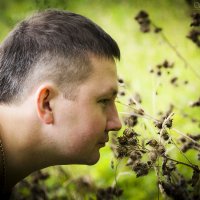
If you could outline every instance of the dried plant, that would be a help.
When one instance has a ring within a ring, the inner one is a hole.
[[[164,198],[168,198],[176,200],[200,200],[200,171],[199,167],[200,153],[200,133],[184,133],[176,128],[176,125],[173,121],[177,114],[177,108],[173,104],[169,105],[169,109],[164,113],[160,111],[156,118],[148,114],[142,106],[142,99],[138,93],[136,97],[132,97],[125,103],[120,100],[117,102],[127,107],[123,113],[125,116],[123,119],[125,128],[122,132],[113,135],[111,146],[111,148],[117,160],[121,161],[124,160],[127,167],[136,174],[136,177],[146,176],[148,178],[149,173],[152,171],[156,171],[157,181],[157,185]],[[155,25],[149,17],[149,14],[145,11],[140,11],[135,18],[140,27],[140,31],[144,33],[149,33],[153,32],[160,35],[176,54],[178,58],[182,60],[186,67],[189,67],[199,80],[199,75],[190,64],[171,43],[164,33],[162,28]],[[200,14],[194,13],[196,14],[192,14],[192,21],[191,26],[194,27],[187,37],[200,46],[199,37],[200,33],[198,29],[200,26]],[[162,63],[157,64],[157,65],[149,71],[155,74],[159,77],[165,73],[170,74],[172,69],[174,68],[174,63],[165,59]],[[170,79],[169,83],[176,87],[178,87],[181,81],[176,75]],[[199,99],[190,103],[191,108],[200,106],[200,97]],[[199,123],[198,117],[193,116],[191,119],[191,123]],[[124,81],[120,78],[119,83],[125,88],[127,88]],[[197,157],[191,161],[191,156],[188,156],[191,151],[193,156]],[[137,127],[145,127],[142,131]],[[145,120],[149,120],[148,127]],[[188,81],[184,81],[183,84],[188,84]],[[186,114],[181,117],[189,117]],[[116,184],[119,181],[116,177]],[[184,173],[184,170],[188,172],[188,174]],[[147,129],[151,126],[151,130]],[[128,92],[124,91],[125,95]]]

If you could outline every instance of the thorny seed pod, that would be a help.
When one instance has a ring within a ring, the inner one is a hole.
[[[198,30],[192,29],[186,37],[193,41],[199,48],[200,46],[200,41],[199,37],[200,35],[200,31]]]
[[[200,139],[200,134],[196,134],[194,135],[188,134],[188,136],[194,140],[199,141]]]
[[[170,161],[168,167],[169,170],[172,171],[176,170],[176,163],[172,161]]]
[[[168,61],[166,59],[163,63],[163,67],[166,68],[168,68],[170,66]]]
[[[119,78],[118,81],[120,84],[124,83],[124,80],[121,78]]]
[[[189,150],[192,149],[192,143],[185,143],[187,144],[183,145],[181,149],[183,153],[185,153]]]
[[[182,195],[179,189],[175,184],[169,183],[165,181],[159,181],[159,186],[161,189],[162,190],[166,193],[164,194],[167,194],[167,196],[172,197],[174,198],[172,199],[176,199],[185,200],[187,199],[185,198],[183,193]]]
[[[199,107],[200,105],[200,97],[198,100],[191,103],[190,104],[191,107]]]
[[[186,137],[182,137],[178,140],[182,142],[180,143],[183,143],[183,145],[181,149],[183,152],[186,152],[190,149],[198,149],[200,148],[200,144],[198,142],[200,139],[200,134],[190,135],[192,134],[187,134],[189,138],[190,136],[190,138],[194,140],[192,142],[191,140],[184,138]]]
[[[149,140],[146,144],[147,145],[151,145],[149,146],[154,147],[158,146],[158,144],[157,140],[153,139]]]
[[[76,184],[78,188],[83,189],[92,190],[93,186],[93,184],[94,184],[89,176],[83,176],[77,179],[76,180]]]
[[[157,69],[161,69],[163,65],[161,64],[157,64],[156,67]]]
[[[134,162],[131,158],[129,158],[126,164],[126,166],[132,166]]]
[[[140,115],[144,115],[144,110],[140,108],[141,109],[138,109],[136,113]]]
[[[99,190],[98,188],[97,194],[97,198],[98,200],[102,199],[102,196],[103,198],[106,194],[105,190],[100,188]]]
[[[166,142],[169,138],[169,135],[167,131],[165,130],[164,129],[161,136]]]
[[[136,138],[129,138],[128,140],[128,144],[131,145],[136,146],[138,143],[138,139]]]
[[[114,193],[116,197],[120,197],[123,193],[123,190],[122,189],[118,187],[114,187],[113,192]]]
[[[162,169],[162,175],[168,176],[169,180],[171,176],[171,172],[175,170],[176,170],[176,164],[173,162],[168,163],[169,160],[165,157],[163,158]]]
[[[120,145],[126,145],[128,142],[127,138],[123,136],[119,137],[117,137],[117,139]]]
[[[152,69],[149,70],[150,73],[154,73],[154,70]]]
[[[155,67],[155,70],[152,69],[151,71],[153,74],[154,70],[155,72],[157,75],[157,76],[161,76],[163,72],[163,69],[168,69],[173,68],[174,64],[175,63],[169,63],[169,61],[168,60],[164,60],[163,63],[159,64],[158,63]],[[171,71],[167,71],[168,75],[170,72]]]
[[[170,107],[166,113],[162,116],[161,115],[161,119],[158,121],[154,121],[155,126],[159,129],[165,128],[163,127],[165,126],[169,128],[173,127],[172,126],[172,122],[174,120],[170,117],[174,114],[172,112],[174,107],[171,103]]]
[[[105,190],[109,193],[109,194],[114,192],[113,188],[110,186]]]
[[[139,135],[134,131],[134,130],[130,128],[126,128],[123,132],[123,135],[127,138],[131,138]]]
[[[181,137],[179,140],[183,143],[185,143],[187,141],[185,137]]]
[[[148,172],[149,168],[148,170],[148,164],[146,168],[139,169],[141,170],[136,171],[136,176],[138,179],[138,177],[147,175],[149,171]]]
[[[155,127],[159,128],[157,129],[162,129],[162,126],[163,122],[161,121],[154,121]]]
[[[186,85],[189,83],[186,79],[184,82],[185,86]]]
[[[34,173],[33,180],[34,183],[38,183],[40,180],[44,180],[48,179],[50,175],[48,175],[50,174],[46,172],[46,173],[40,170],[38,171],[37,171]]]
[[[128,155],[128,148],[125,146],[118,146],[117,149],[117,155],[118,153],[117,157],[120,158],[127,157]]]
[[[125,96],[126,95],[124,91],[120,91],[119,94],[121,96]]]
[[[166,126],[169,128],[173,127],[172,126],[173,119],[168,119],[166,123]]]
[[[199,181],[200,175],[200,170],[193,170],[192,180],[191,181],[191,185],[194,187],[197,183]]]
[[[152,161],[147,161],[147,164],[150,168],[152,165]]]
[[[128,105],[131,106],[131,105],[135,105],[136,104],[134,99],[132,98],[130,98],[129,101]]]
[[[162,30],[163,29],[159,27],[155,27],[154,32],[157,33],[161,32]]]
[[[136,151],[132,151],[130,155],[130,159],[132,159],[132,161],[140,160],[142,158],[142,154],[140,152]]]
[[[170,81],[170,83],[174,85],[174,86],[178,86],[177,83],[178,77],[173,77]]]
[[[115,161],[111,160],[111,169],[114,169],[114,162]]]
[[[97,194],[96,196],[97,200],[103,200],[101,199],[109,200],[116,199],[114,198],[119,197],[123,194],[123,190],[121,188],[117,187],[110,187],[103,189],[104,188],[100,188],[97,190]]]
[[[165,152],[166,151],[164,146],[160,144],[157,149],[157,153],[160,155],[164,154]]]
[[[139,23],[140,27],[140,30],[144,33],[149,32],[150,30],[150,26],[151,22],[149,18],[148,17],[148,13],[144,11],[140,11],[135,18],[135,20]]]
[[[191,24],[189,25],[192,26],[200,26],[200,14],[198,13],[192,13],[191,17],[192,17],[193,20]]]
[[[199,149],[200,148],[200,144],[198,143],[194,143],[194,149],[195,147]]]
[[[159,69],[159,71],[157,71],[157,75],[160,76],[162,75],[162,73]]]
[[[143,10],[141,10],[135,18],[137,20],[140,18],[148,18],[148,16],[149,16],[147,12]]]
[[[129,127],[134,127],[138,122],[138,118],[137,120],[138,117],[134,115],[130,115],[130,116],[124,119],[125,126],[126,125]]]
[[[149,157],[152,165],[152,163],[155,163],[156,159],[157,161],[158,155],[156,151],[152,151],[149,153]]]
[[[136,177],[140,177],[141,176],[147,175],[149,171],[149,167],[146,163],[140,162],[135,162],[132,166],[132,170],[136,173]]]

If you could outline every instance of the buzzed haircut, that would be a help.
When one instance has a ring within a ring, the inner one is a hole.
[[[34,15],[18,24],[10,33],[0,46],[0,104],[7,104],[21,101],[26,92],[42,81],[46,80],[50,80],[56,83],[61,88],[69,88],[68,94],[72,93],[74,83],[79,84],[88,78],[92,70],[89,58],[89,54],[93,54],[100,57],[111,59],[120,59],[120,51],[117,44],[103,29],[86,17],[67,11],[51,9],[35,13]]]

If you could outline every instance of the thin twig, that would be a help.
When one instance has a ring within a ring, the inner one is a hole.
[[[192,137],[186,136],[188,135],[180,131],[175,128],[170,129],[176,132],[186,138],[191,141],[195,144],[200,144],[198,142],[191,138]],[[199,147],[198,150],[200,151]]]
[[[178,163],[176,164],[181,164],[189,167],[192,168],[192,169],[198,171],[196,172],[200,172],[200,170],[197,165],[195,165],[191,164],[193,163],[189,164],[179,161],[175,160],[167,156],[164,156],[165,158],[172,161]]]
[[[116,165],[114,175],[115,185],[117,189],[118,186],[117,177],[117,173],[118,167],[120,163],[121,159],[119,159]]]
[[[176,147],[186,160],[192,165],[192,161],[191,163],[190,161],[187,157],[176,144],[172,138],[171,137],[171,141]]]
[[[136,116],[143,117],[144,118],[153,120],[158,122],[159,120],[156,119],[149,115],[145,113],[141,114],[138,113],[140,113],[140,109],[133,108],[133,107],[127,104],[120,102],[122,101],[116,100],[115,102],[127,107],[134,110],[136,112],[131,114],[133,114],[138,115]]]
[[[172,44],[163,32],[162,31],[159,33],[168,46],[174,51],[177,56],[184,64],[187,69],[188,66],[190,70],[191,68],[191,70],[200,80],[200,76],[190,63],[188,63],[188,62],[181,54]],[[155,29],[157,27],[152,21],[152,25],[154,26]]]

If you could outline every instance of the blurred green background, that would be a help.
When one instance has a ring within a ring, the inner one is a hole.
[[[186,37],[191,29],[190,25],[191,21],[190,14],[196,9],[191,1],[177,0],[111,0],[109,1],[103,0],[19,0],[0,0],[0,42],[5,37],[15,24],[25,17],[31,15],[36,10],[42,10],[48,8],[58,8],[75,12],[86,16],[94,21],[110,34],[117,42],[121,50],[121,61],[117,63],[119,76],[125,80],[126,89],[120,87],[120,90],[125,91],[127,96],[118,98],[125,102],[129,96],[139,92],[142,99],[142,108],[150,115],[156,118],[160,111],[165,112],[171,103],[175,105],[174,126],[179,130],[185,133],[190,133],[199,132],[199,108],[190,108],[189,103],[196,100],[200,97],[200,79],[199,48]],[[44,183],[47,190],[49,199],[56,199],[56,195],[60,199],[77,199],[90,199],[86,191],[82,191],[73,181],[83,176],[86,183],[100,187],[108,187],[115,183],[115,170],[111,168],[111,162],[117,163],[108,144],[101,152],[101,158],[97,165],[91,166],[63,166],[59,168],[51,167],[44,170],[52,175]],[[158,195],[155,172],[153,172],[149,175],[141,178],[136,178],[135,174],[129,169],[120,163],[118,169],[118,185],[124,190],[123,195],[120,199],[134,200],[157,199]],[[140,33],[139,26],[134,18],[140,10],[146,10],[154,24],[163,28],[162,32],[168,39],[173,46],[184,58],[189,65],[186,67],[184,63],[170,47],[163,38],[161,34],[149,33]],[[164,59],[175,65],[168,75],[166,72],[159,77],[148,72],[158,64],[163,63]],[[149,122],[145,122],[149,129],[146,131],[150,134],[155,131],[152,125],[148,126]],[[179,86],[175,86],[169,82],[174,77],[178,77],[176,84]],[[126,108],[119,104],[118,108],[121,114]],[[26,196],[30,193],[25,189],[20,193]],[[198,123],[191,123],[191,117],[194,117]],[[144,128],[142,127],[136,127],[141,132]],[[180,137],[175,132],[173,137]],[[183,83],[188,80],[188,84]],[[185,113],[188,117],[184,118]],[[32,179],[29,176],[27,180]]]

